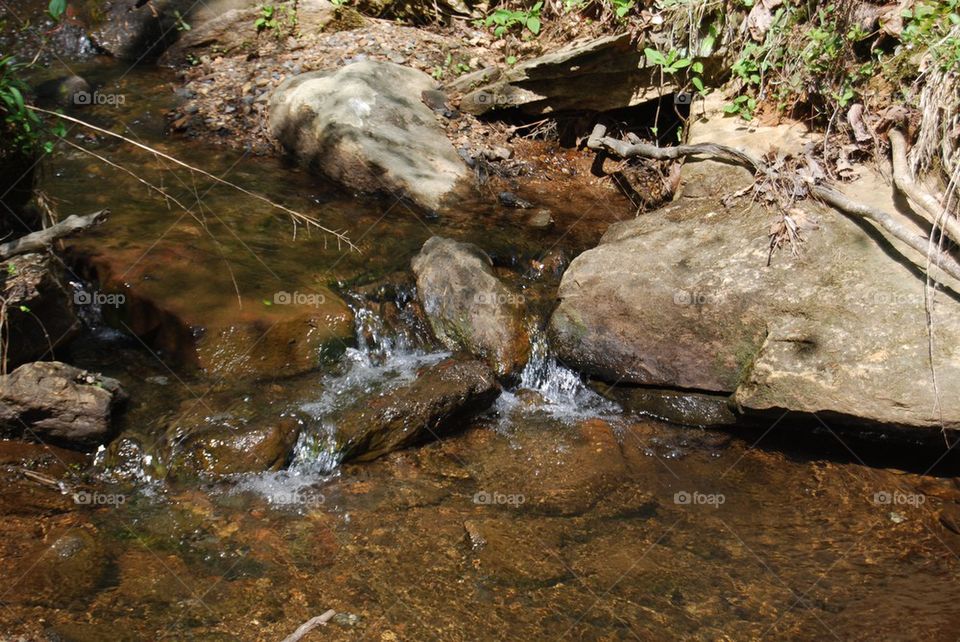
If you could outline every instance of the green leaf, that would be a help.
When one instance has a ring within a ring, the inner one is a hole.
[[[697,77],[692,77],[691,82],[696,89],[702,94],[705,90],[704,84],[701,78]]]
[[[48,7],[48,14],[55,20],[59,20],[61,16],[66,12],[67,0],[50,0]]]
[[[16,104],[18,111],[25,111],[25,105],[24,100],[22,94],[18,88],[12,85],[9,85],[8,90]]]
[[[516,57],[511,55],[506,58],[506,62],[507,64],[512,66],[513,65],[517,62],[517,58]]]
[[[30,308],[28,306],[24,305],[20,305],[19,308],[20,311],[25,313],[29,313],[30,312]]]
[[[729,103],[723,106],[723,113],[731,114],[739,112],[740,108],[737,104],[733,103]]]
[[[541,22],[539,18],[535,17],[530,17],[526,23],[526,27],[535,35],[539,34],[541,27]]]
[[[663,54],[656,50],[649,48],[645,48],[644,52],[649,62],[656,65],[663,66],[667,64],[667,61]]]
[[[699,62],[694,62],[691,66],[691,71],[698,74],[702,74],[704,70],[703,62]]]

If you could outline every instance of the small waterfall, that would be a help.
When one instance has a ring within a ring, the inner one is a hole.
[[[405,306],[397,311],[400,323],[391,324],[378,312],[364,302],[354,302],[357,348],[348,348],[337,371],[323,376],[320,383],[322,390],[318,399],[301,404],[300,410],[312,418],[311,427],[302,434],[298,442],[290,469],[291,474],[328,474],[338,466],[340,461],[332,417],[355,402],[359,398],[386,391],[415,379],[417,370],[426,365],[432,365],[449,356],[448,352],[427,351],[422,347],[425,343],[419,334],[415,322],[406,318],[414,314]]]
[[[619,413],[619,407],[588,388],[577,373],[565,367],[550,355],[545,333],[536,325],[530,328],[531,344],[531,356],[521,375],[520,384],[514,389],[503,392],[495,407],[500,417],[500,428],[507,428],[515,414],[542,413],[565,423],[592,417],[608,417]]]

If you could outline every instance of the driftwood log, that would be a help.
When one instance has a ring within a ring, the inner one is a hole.
[[[72,215],[62,221],[44,229],[23,236],[19,238],[0,245],[0,260],[5,260],[17,255],[38,251],[48,248],[56,241],[91,227],[103,221],[109,213],[107,208],[87,215]]]
[[[659,148],[645,143],[629,143],[606,136],[606,126],[597,124],[587,141],[587,147],[594,151],[607,153],[620,158],[641,157],[659,160],[674,160],[694,155],[712,159],[730,161],[744,166],[758,174],[765,174],[769,170],[762,160],[734,148],[720,144],[706,143]],[[927,237],[912,231],[887,212],[853,201],[839,192],[823,185],[808,185],[808,191],[810,195],[824,202],[848,216],[868,219],[879,226],[889,234],[929,258],[932,263],[960,282],[960,263],[949,253],[941,250]],[[901,180],[909,178],[903,185],[895,178],[896,186],[921,207],[925,208],[936,200],[921,191],[907,171],[906,176],[901,172]],[[936,214],[925,212],[930,215],[928,220],[938,228],[939,224]],[[899,147],[894,153],[896,167],[898,153],[905,154],[903,147]],[[955,219],[941,216],[940,219],[957,224]],[[897,130],[891,130],[891,143],[895,148],[893,133]],[[905,155],[903,155],[901,170],[905,167]],[[911,196],[905,188],[918,193]],[[946,232],[950,237],[949,227]],[[960,240],[959,236],[953,238]]]

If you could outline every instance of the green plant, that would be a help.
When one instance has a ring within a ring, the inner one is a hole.
[[[275,37],[279,39],[286,33],[292,33],[297,23],[296,14],[286,5],[277,6],[273,5],[263,5],[260,10],[260,14],[254,23],[255,28],[258,33],[265,31],[272,31]]]
[[[50,0],[48,7],[48,14],[55,20],[59,20],[66,11],[67,5],[67,0]]]
[[[49,132],[45,131],[44,124],[38,115],[28,107],[25,98],[28,88],[21,76],[26,66],[16,62],[12,56],[0,57],[0,113],[5,149],[31,155],[40,148],[47,153],[53,150],[53,142],[47,139]],[[58,123],[52,133],[57,136],[65,133],[62,124]]]
[[[502,37],[506,32],[515,27],[526,28],[535,36],[540,33],[541,27],[540,12],[543,5],[542,0],[536,3],[528,11],[523,11],[504,9],[498,9],[484,19],[484,27],[494,27],[493,33],[497,38]]]
[[[174,11],[175,27],[177,31],[184,32],[191,30],[191,25],[187,22],[182,14],[177,10]]]
[[[727,114],[735,114],[746,120],[752,120],[755,111],[757,107],[757,103],[756,99],[748,95],[740,95],[730,103],[724,106],[723,111]]]
[[[610,0],[615,14],[618,19],[622,20],[636,5],[635,0]]]

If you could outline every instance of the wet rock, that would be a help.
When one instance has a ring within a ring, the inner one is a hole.
[[[546,229],[552,227],[554,223],[554,220],[551,211],[547,209],[540,209],[535,212],[528,218],[527,223],[529,227],[537,229]]]
[[[344,460],[368,461],[393,451],[444,435],[463,426],[464,422],[473,415],[487,409],[499,395],[500,389],[492,372],[482,362],[448,359],[435,365],[423,368],[412,383],[403,384],[370,398],[362,398],[341,413],[336,420],[336,436]]]
[[[289,463],[301,429],[301,422],[292,416],[274,417],[258,415],[256,410],[245,409],[241,401],[221,412],[212,413],[210,408],[202,404],[195,404],[168,426],[166,437],[166,452],[163,457],[168,474],[174,478],[186,478],[281,470]]]
[[[494,275],[490,258],[476,246],[440,237],[433,237],[426,242],[418,255],[412,260],[412,268],[417,278],[418,295],[435,335],[450,350],[465,350],[487,361],[501,378],[520,372],[530,355],[530,339],[524,324],[524,296],[511,291]]]
[[[111,416],[117,405],[126,399],[126,395],[116,380],[87,372],[59,362],[36,362],[23,365],[10,374],[0,377],[0,427],[7,433],[75,448],[89,448],[105,442],[111,433]]]
[[[533,206],[531,203],[523,199],[508,191],[503,191],[498,194],[498,198],[501,203],[502,204],[507,207],[522,209],[529,209]]]
[[[192,597],[191,574],[183,560],[176,556],[148,550],[132,549],[122,555],[117,561],[119,580],[117,591],[118,596],[133,603],[167,604]]]
[[[204,6],[209,3],[201,3],[201,11],[191,17],[191,29],[182,33],[179,39],[163,53],[159,63],[166,65],[173,65],[186,61],[188,55],[199,56],[206,52],[214,52],[221,56],[255,49],[258,35],[255,24],[257,19],[261,15],[260,2],[236,0],[231,4],[238,5],[218,13]],[[227,4],[221,1],[220,5]]]
[[[514,436],[512,443],[497,442],[489,445],[477,472],[479,493],[473,501],[504,510],[512,510],[511,497],[523,512],[532,511],[542,514],[572,516],[586,513],[622,484],[627,472],[627,465],[618,440],[610,424],[602,420],[586,420],[576,426],[574,436],[563,444],[545,443],[542,434],[522,433]]]
[[[550,343],[564,363],[603,380],[667,388],[685,388],[734,396],[736,406],[748,412],[785,409],[817,413],[839,423],[862,419],[892,428],[910,426],[938,429],[940,403],[946,427],[960,427],[960,396],[940,395],[939,405],[931,380],[923,278],[914,266],[894,259],[863,227],[830,209],[804,210],[796,220],[819,223],[803,226],[803,252],[796,258],[787,249],[775,255],[768,266],[770,215],[758,207],[724,208],[715,196],[687,197],[653,215],[612,225],[598,247],[577,257],[566,272],[558,292],[560,303],[549,324]],[[933,357],[941,390],[960,389],[960,300],[952,293],[939,298],[933,321],[938,336]],[[709,194],[726,191],[741,173],[712,164]]]
[[[179,23],[178,15],[187,16],[192,3],[187,0],[153,0],[146,2],[139,0],[112,0],[104,5],[104,18],[100,25],[89,34],[92,41],[99,49],[117,58],[132,61],[138,61],[155,59],[168,47],[175,42],[180,32],[177,28]]]
[[[289,78],[277,88],[270,101],[270,130],[272,135],[304,162],[332,180],[360,192],[404,196],[428,210],[435,210],[456,191],[467,189],[469,173],[429,108],[422,101],[421,92],[434,89],[433,80],[422,72],[387,62],[363,61],[346,65],[340,69],[310,72]]]
[[[6,339],[0,346],[0,354],[9,369],[30,360],[51,356],[53,349],[65,344],[75,336],[80,327],[76,317],[71,289],[67,284],[61,265],[47,254],[26,254],[9,259],[0,265],[0,277],[6,309],[6,317],[3,332]]]
[[[598,381],[594,388],[605,396],[615,401],[627,410],[652,416],[670,422],[693,426],[731,425],[736,423],[737,417],[731,407],[729,397],[721,395],[711,395],[686,391],[664,390],[626,386],[609,386]]]
[[[630,44],[629,33],[599,38],[588,42],[576,42],[548,54],[518,64],[505,70],[483,70],[462,76],[447,88],[452,92],[463,93],[459,109],[478,116],[494,109],[520,108],[525,113],[539,115],[565,110],[588,110],[603,111],[627,107],[659,98],[659,76],[644,68],[647,64],[643,54]]]
[[[51,102],[63,107],[87,104],[85,99],[93,90],[90,84],[83,77],[72,75],[43,82],[34,89],[39,100],[46,102]]]
[[[101,294],[119,296],[119,305],[101,306],[106,323],[134,334],[172,363],[187,368],[197,368],[214,377],[242,377],[259,380],[293,375],[316,370],[325,360],[339,356],[354,340],[353,313],[344,301],[326,287],[291,283],[281,288],[271,286],[260,294],[244,292],[241,306],[229,274],[216,267],[205,271],[201,266],[210,264],[201,250],[186,243],[162,243],[151,248],[132,243],[103,249],[103,244],[78,240],[73,252],[91,279],[100,283]]]
[[[108,567],[108,560],[97,533],[88,527],[55,529],[32,554],[24,556],[21,567],[14,575],[18,579],[16,590],[8,591],[3,600],[22,604],[43,605],[56,605],[62,608],[74,602],[84,603],[93,598]]]

